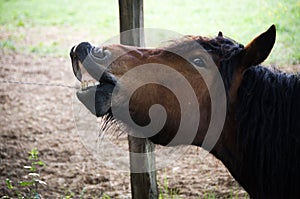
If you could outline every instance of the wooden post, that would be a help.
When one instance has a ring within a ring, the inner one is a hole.
[[[155,157],[154,153],[148,153],[152,155],[144,155],[143,158],[132,155],[132,153],[140,153],[155,152],[154,144],[147,139],[142,138],[138,138],[128,135],[129,150],[130,152],[130,169],[132,199],[158,199],[158,192],[156,179],[155,162]],[[128,30],[135,29],[137,30],[133,31],[129,31],[122,34],[120,39],[121,43],[127,45],[140,46],[144,46],[144,42],[143,21],[144,23],[143,14],[143,0],[119,0],[120,26],[120,31],[121,33]],[[147,168],[148,171],[144,173],[137,173],[138,169],[137,167],[143,168]]]

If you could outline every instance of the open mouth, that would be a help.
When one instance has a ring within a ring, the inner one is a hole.
[[[79,100],[94,114],[99,117],[104,115],[110,112],[111,102],[111,96],[114,88],[117,82],[115,76],[107,71],[107,64],[109,59],[109,53],[105,52],[102,48],[93,47],[92,45],[86,42],[83,42],[76,46],[71,49],[70,55],[72,63],[73,72],[76,77],[81,83],[81,87],[76,93]]]

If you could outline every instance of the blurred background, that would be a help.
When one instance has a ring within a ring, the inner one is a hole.
[[[121,173],[98,162],[86,149],[77,133],[73,118],[74,89],[65,86],[73,86],[76,80],[73,75],[69,56],[69,52],[72,46],[83,41],[88,41],[98,45],[119,34],[118,1],[114,0],[89,0],[85,1],[73,0],[0,0],[0,159],[0,196],[16,196],[19,190],[21,194],[33,189],[30,184],[20,187],[19,181],[33,181],[24,166],[31,164],[33,160],[28,159],[28,151],[32,155],[34,147],[38,150],[38,158],[47,165],[38,169],[40,175],[39,180],[45,181],[48,185],[40,185],[37,192],[45,198],[130,198],[129,173]],[[144,8],[145,28],[158,28],[171,30],[183,34],[209,36],[214,37],[220,30],[225,35],[245,45],[257,35],[266,30],[274,23],[277,29],[277,40],[270,57],[266,60],[265,65],[276,66],[285,71],[300,72],[300,2],[296,0],[233,0],[229,1],[219,0],[204,1],[200,0],[144,0]],[[160,198],[247,198],[248,196],[219,161],[210,156],[202,162],[198,157],[199,148],[192,148],[189,152],[174,165],[158,172],[159,187],[161,194]],[[31,82],[41,84],[18,84],[6,81]],[[48,83],[64,86],[47,86]],[[7,180],[12,183],[13,189],[9,184]]]
[[[159,28],[171,30],[183,34],[214,36],[220,31],[225,35],[243,44],[247,43],[255,36],[261,32],[266,30],[270,25],[275,24],[277,29],[277,42],[273,52],[268,63],[293,64],[298,64],[300,60],[300,40],[299,36],[300,14],[300,2],[296,0],[267,0],[263,1],[257,0],[240,0],[224,1],[220,0],[206,1],[187,0],[183,1],[179,0],[166,0],[162,1],[154,0],[144,0],[144,6],[145,28]],[[107,1],[101,0],[77,1],[79,0],[55,0],[51,1],[43,0],[0,0],[0,7],[1,11],[0,20],[1,29],[0,46],[1,48],[13,50],[19,52],[66,56],[66,46],[70,47],[82,39],[101,43],[106,40],[118,34],[119,30],[118,11],[118,2],[111,0]]]

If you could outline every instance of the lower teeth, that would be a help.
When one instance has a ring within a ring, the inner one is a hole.
[[[99,82],[87,81],[82,81],[81,84],[81,89],[84,90],[85,90],[89,87],[96,86],[100,84]]]

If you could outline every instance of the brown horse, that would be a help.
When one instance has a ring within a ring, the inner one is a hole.
[[[161,129],[155,126],[149,131],[139,132],[141,136],[147,137],[156,144],[167,145],[192,144],[211,150],[202,145],[205,140],[216,134],[207,134],[214,112],[212,108],[213,101],[212,96],[218,99],[225,99],[224,103],[227,108],[225,113],[224,124],[217,141],[210,152],[224,163],[234,177],[253,198],[300,198],[300,123],[299,119],[300,107],[300,78],[295,74],[286,74],[276,70],[257,66],[267,58],[275,42],[276,32],[273,24],[268,30],[257,37],[246,46],[241,45],[230,39],[223,37],[221,31],[216,38],[209,38],[198,36],[187,36],[163,48],[149,49],[118,45],[110,45],[97,48],[85,42],[73,47],[70,53],[75,76],[84,83],[84,88],[76,94],[83,104],[97,116],[108,115],[126,124],[131,125],[129,120],[121,114],[113,114],[125,107],[128,111],[131,119],[139,126],[144,127],[152,123],[156,119],[164,121]],[[183,115],[188,116],[187,124],[183,136],[173,142],[177,132],[181,128]],[[95,80],[101,82],[96,86],[92,86],[84,81],[86,71]],[[224,83],[225,92],[214,87],[219,75]],[[192,95],[185,94],[185,88],[192,88],[197,102],[193,102]],[[154,114],[149,111],[154,104],[163,106],[163,112],[159,107]],[[130,78],[122,78],[142,65],[143,69],[131,73]],[[144,85],[132,91],[132,87],[139,85],[138,81],[145,81]],[[180,73],[184,79],[174,75],[167,75],[175,71]],[[183,92],[183,97],[178,98],[177,94]],[[180,86],[188,82],[190,87]],[[164,70],[166,65],[171,70]],[[200,110],[198,116],[195,110]],[[172,87],[174,82],[179,84]],[[151,130],[157,132],[152,134]]]

